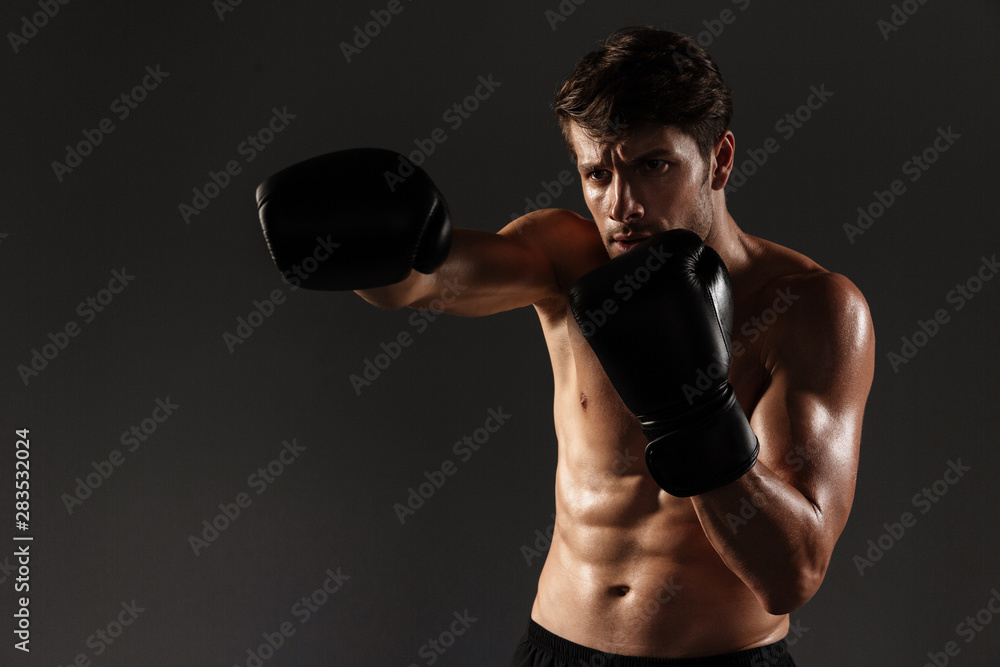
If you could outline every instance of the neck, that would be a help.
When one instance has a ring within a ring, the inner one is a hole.
[[[739,277],[748,267],[750,263],[749,240],[747,236],[739,227],[723,204],[720,215],[716,216],[711,229],[705,240],[705,244],[713,248],[719,255],[725,264],[734,283],[739,281]]]

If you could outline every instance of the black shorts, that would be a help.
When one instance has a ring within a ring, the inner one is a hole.
[[[717,656],[675,659],[643,657],[633,657],[607,653],[576,644],[553,634],[531,620],[528,629],[518,646],[511,663],[511,667],[795,667],[795,663],[787,651],[786,641],[782,640],[765,646]]]

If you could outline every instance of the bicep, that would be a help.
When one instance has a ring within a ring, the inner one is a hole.
[[[814,302],[798,314],[785,333],[780,351],[776,352],[771,382],[754,409],[750,422],[761,443],[760,460],[808,499],[822,516],[830,536],[835,540],[845,524],[852,505],[859,455],[863,413],[872,378],[874,365],[874,338],[867,306],[857,289],[842,277],[833,277],[809,292]]]

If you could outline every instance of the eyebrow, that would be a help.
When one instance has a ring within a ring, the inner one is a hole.
[[[654,147],[644,152],[629,160],[626,164],[633,164],[642,162],[655,157],[670,157],[675,155],[675,151],[666,147]],[[603,164],[603,161],[589,162],[578,165],[578,170],[582,172],[586,172],[594,169]]]

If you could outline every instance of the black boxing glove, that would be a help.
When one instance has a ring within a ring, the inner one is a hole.
[[[451,222],[446,202],[427,174],[395,152],[381,149],[360,148],[326,154],[296,164],[274,174],[259,185],[256,194],[261,225],[274,262],[286,278],[312,290],[355,290],[389,285],[405,279],[412,269],[431,274],[444,260],[450,248]]]
[[[754,466],[760,446],[727,378],[730,368],[733,307],[729,275],[719,255],[688,230],[672,230],[652,236],[583,277],[570,289],[569,302],[580,328],[626,406],[638,418],[649,442],[645,451],[646,464],[654,480],[671,495],[686,497],[716,489],[738,479]],[[714,385],[702,390],[706,376],[713,379]]]

